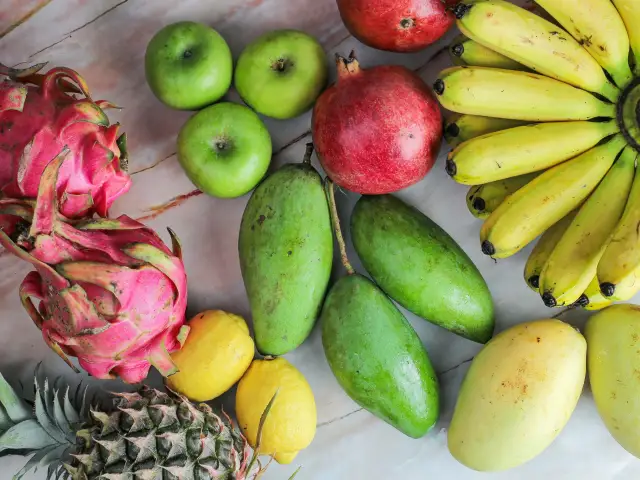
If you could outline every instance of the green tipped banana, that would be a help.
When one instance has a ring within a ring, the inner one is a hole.
[[[640,169],[636,169],[633,184],[623,214],[614,231],[612,237],[597,266],[597,275],[603,295],[608,299],[624,301],[629,300],[640,288],[640,236],[637,231],[640,224]],[[625,155],[636,155],[637,161],[637,153],[628,147]]]
[[[459,183],[470,185],[482,184],[546,169],[576,156],[590,149],[603,139],[617,132],[619,128],[614,120],[603,122],[582,121],[541,123],[517,127],[484,135],[465,142],[449,153],[446,165],[446,172]]]
[[[640,2],[637,0],[612,0],[623,20],[630,40],[630,45],[635,58],[636,73],[640,74]]]
[[[448,144],[453,148],[466,141],[479,136],[514,127],[523,125],[527,123],[526,121],[496,118],[474,115],[456,115],[445,123],[444,136]]]
[[[524,278],[528,286],[536,292],[539,292],[539,284],[540,274],[545,264],[551,253],[575,217],[577,210],[574,210],[546,230],[540,237],[530,254],[525,265],[524,272]]]
[[[602,295],[597,277],[594,277],[587,288],[584,293],[585,303],[583,307],[587,310],[600,310],[612,304],[613,302]]]
[[[468,38],[461,34],[453,41],[449,47],[449,52],[453,62],[457,65],[480,66],[517,70],[528,70],[527,67]]]
[[[621,134],[615,136],[575,158],[560,164],[544,172],[510,196],[485,221],[480,232],[482,252],[494,258],[504,258],[515,254],[584,201],[596,187],[610,168],[619,153],[626,144]]]
[[[598,263],[624,210],[634,177],[636,153],[628,146],[616,161],[595,190],[580,208],[573,221],[551,253],[540,275],[540,292],[544,303],[549,307],[573,305],[586,290],[596,275]]]
[[[468,210],[477,218],[485,219],[510,195],[529,182],[538,175],[538,172],[517,176],[481,185],[472,186],[469,190],[466,197]]]
[[[458,113],[537,122],[574,120],[586,120],[598,117],[615,118],[615,105],[601,101],[590,93],[554,79],[545,76],[532,73],[483,67],[452,67],[442,71],[434,84],[434,90],[442,106],[449,110]]]
[[[616,100],[620,92],[607,78],[598,62],[573,38],[553,24],[524,9],[503,0],[463,0],[454,7],[453,11],[456,16],[458,26],[464,35],[538,72],[588,91],[597,93],[612,101]]]
[[[630,43],[624,23],[618,12],[610,0],[536,0],[539,4],[558,20],[561,24],[598,62],[612,77],[618,87],[623,88],[632,80],[633,76],[629,64],[629,55]],[[640,24],[636,24],[635,29],[639,28]]]

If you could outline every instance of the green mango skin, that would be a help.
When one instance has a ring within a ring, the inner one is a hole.
[[[312,330],[320,312],[330,277],[333,258],[333,240],[329,210],[320,175],[312,166],[300,163],[285,165],[265,179],[255,190],[244,210],[238,242],[241,270],[251,309],[257,350],[264,355],[282,355],[293,350],[303,343]]]
[[[470,340],[485,344],[492,336],[495,326],[493,301],[486,283],[476,266],[462,249],[444,230],[418,210],[391,194],[375,196],[362,196],[356,204],[351,219],[351,235],[355,249],[367,271],[384,292],[409,311],[431,322]]]
[[[331,369],[339,384],[352,399],[362,407],[410,437],[419,438],[425,435],[435,424],[438,418],[440,405],[438,380],[421,340],[403,315],[386,295],[370,279],[358,274],[353,274],[341,278],[334,284],[326,298],[320,318],[324,351]]]

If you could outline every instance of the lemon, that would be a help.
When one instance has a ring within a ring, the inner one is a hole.
[[[236,396],[236,415],[240,426],[249,443],[254,447],[261,417],[273,395],[279,391],[263,426],[260,454],[274,455],[277,462],[282,464],[292,462],[298,451],[305,448],[312,442],[316,431],[317,415],[314,395],[304,376],[291,364],[282,357],[274,359],[254,360],[238,385]]]
[[[254,355],[254,343],[245,320],[240,316],[220,310],[209,310],[198,314],[188,322],[190,329],[189,334],[182,348],[170,356],[180,371],[166,379],[168,387],[194,401],[208,401],[221,395],[232,387],[242,376],[250,365]]]

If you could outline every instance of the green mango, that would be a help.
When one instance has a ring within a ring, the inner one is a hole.
[[[310,333],[318,317],[330,278],[333,258],[333,241],[330,216],[321,176],[310,163],[311,148],[309,146],[303,163],[286,164],[265,179],[254,191],[246,207],[242,218],[238,244],[241,270],[251,309],[256,345],[259,352],[265,355],[282,355],[296,348],[303,343]]]
[[[439,387],[436,375],[421,340],[403,315],[388,297],[366,277],[354,273],[341,278],[334,284],[326,298],[320,318],[324,351],[332,372],[345,392],[362,407],[412,438],[420,438],[434,426],[439,416]]]
[[[486,283],[476,266],[456,242],[443,229],[417,209],[408,205],[392,194],[373,196],[362,196],[356,204],[351,219],[351,235],[355,249],[367,271],[384,292],[409,311],[429,321],[463,337],[479,343],[486,343],[492,336],[495,326],[493,301]]]

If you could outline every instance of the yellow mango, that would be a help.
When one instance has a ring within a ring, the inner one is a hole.
[[[615,304],[592,316],[587,323],[585,332],[588,348],[588,370],[591,388],[597,409],[608,430],[617,442],[630,453],[640,458],[640,306],[626,304]]]
[[[448,434],[448,447],[454,458],[471,469],[482,471],[501,471],[518,466],[537,456],[551,444],[570,418],[582,391],[586,373],[586,341],[579,331],[560,320],[544,319],[516,325],[500,333],[490,340],[474,359],[463,381]]]

